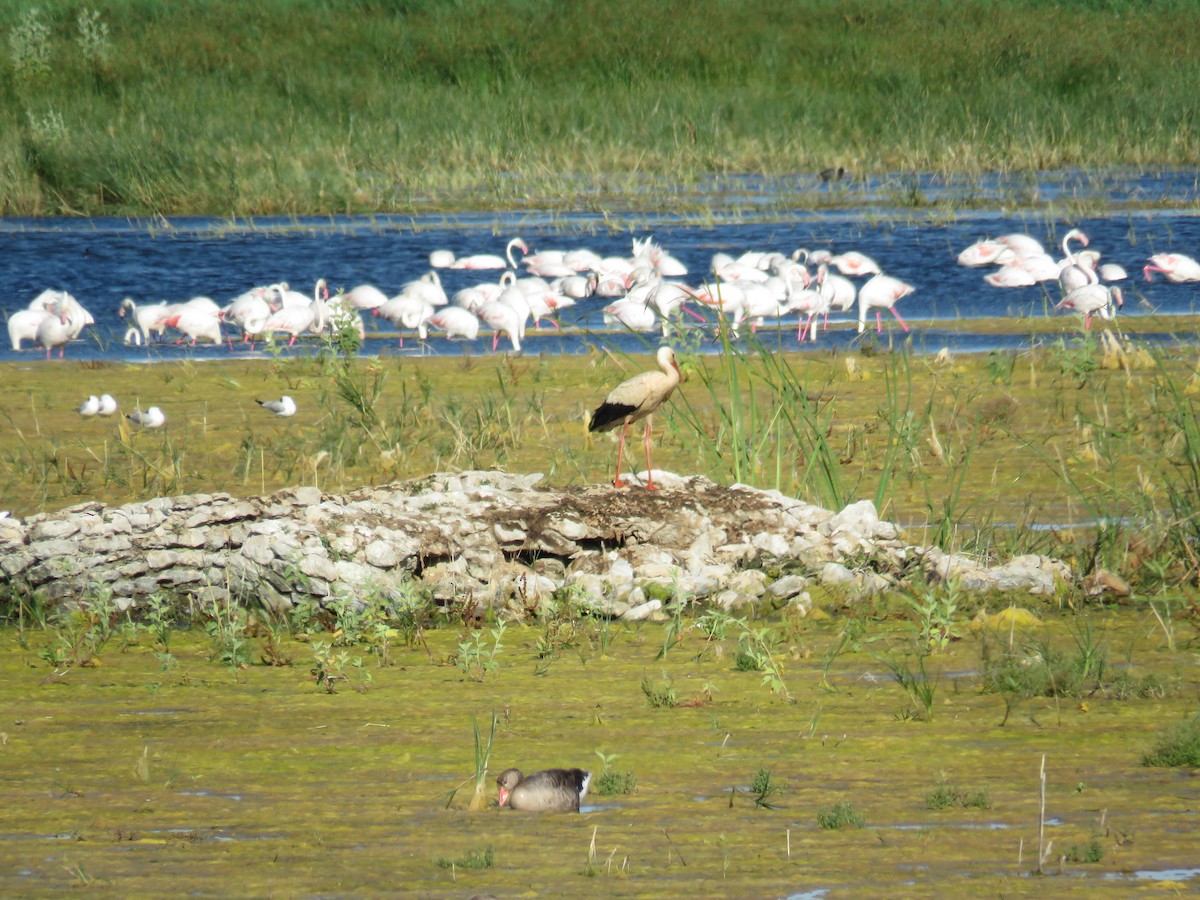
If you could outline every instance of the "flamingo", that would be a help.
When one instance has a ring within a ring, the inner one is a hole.
[[[958,265],[968,267],[978,267],[996,264],[1003,264],[1012,260],[1016,256],[1007,245],[996,240],[983,240],[969,246],[959,253],[957,260]]]
[[[144,412],[139,409],[135,409],[133,413],[128,414],[126,418],[141,428],[158,428],[163,426],[166,421],[166,417],[159,407],[155,406],[151,406]]]
[[[741,316],[741,311],[745,304],[745,295],[741,287],[735,283],[721,282],[711,287],[707,286],[697,291],[695,297],[696,302],[722,313],[728,313],[732,322],[736,322]]]
[[[618,299],[624,296],[629,286],[628,272],[615,272],[611,271],[603,272],[597,270],[595,274],[597,280],[593,295],[597,297],[608,299]]]
[[[1023,270],[1028,273],[1035,283],[1058,280],[1062,267],[1062,263],[1047,254],[1036,254],[1017,259],[1009,265]],[[1002,266],[1000,271],[1010,266]]]
[[[1097,268],[1097,273],[1101,281],[1107,282],[1120,281],[1127,279],[1129,277],[1127,272],[1121,265],[1114,263],[1102,263]]]
[[[1085,260],[1071,250],[1070,243],[1073,239],[1079,241],[1085,248],[1090,243],[1087,235],[1077,228],[1073,228],[1064,235],[1061,243],[1064,259],[1060,262],[1057,279],[1064,294],[1068,294],[1074,289],[1085,285],[1097,283],[1098,276],[1094,269],[1094,259],[1091,255]],[[1088,261],[1092,261],[1092,265],[1088,265]]]
[[[85,417],[92,417],[98,415],[100,408],[100,401],[98,396],[94,395],[90,395],[76,410],[79,415]]]
[[[593,295],[598,282],[598,276],[593,272],[586,275],[574,274],[557,278],[550,286],[560,293],[575,300],[587,299]]]
[[[817,278],[819,292],[827,299],[831,308],[837,308],[840,312],[845,312],[853,306],[857,296],[857,289],[854,283],[847,278],[837,273],[829,272],[827,264],[819,264]]]
[[[656,310],[642,301],[623,299],[609,305],[603,309],[603,320],[606,325],[618,324],[634,332],[651,332],[658,328],[660,323],[660,317]]]
[[[515,237],[507,243],[504,257],[486,254],[479,254],[465,257],[455,258],[448,268],[473,270],[484,269],[501,269],[510,268],[514,270],[518,267],[513,255],[514,249],[520,249],[523,254],[529,254],[529,249],[525,242],[519,237]]]
[[[1019,264],[1011,264],[1003,266],[994,272],[984,276],[985,282],[994,287],[1004,288],[1030,286],[1037,284],[1037,279],[1033,273]]]
[[[290,290],[285,282],[270,286],[267,294],[278,300],[277,304],[268,303],[274,310],[264,321],[256,314],[242,324],[247,335],[286,333],[290,335],[288,346],[292,347],[302,333],[323,333],[328,316],[328,288],[325,278],[319,278],[315,283],[311,301],[298,292]]]
[[[675,278],[687,276],[688,271],[685,265],[679,260],[670,254],[654,241],[652,237],[648,237],[643,241],[633,240],[633,261],[637,264],[645,264],[660,277],[667,278]]]
[[[126,343],[140,344],[144,341],[151,342],[152,334],[161,339],[165,331],[164,319],[170,314],[165,300],[155,304],[138,304],[130,297],[125,297],[121,302],[118,314],[121,318],[130,317],[133,322],[125,334]]]
[[[805,341],[805,334],[809,333],[809,340],[815,340],[816,334],[816,319],[823,314],[827,314],[830,308],[830,300],[821,293],[819,289],[803,288],[799,290],[793,290],[789,296],[787,304],[789,311],[796,311],[803,317],[798,326],[797,341]]]
[[[696,294],[695,290],[688,286],[677,282],[660,282],[648,293],[646,303],[657,310],[661,320],[661,328],[664,338],[669,335],[672,321],[675,317],[676,311],[682,312],[702,323],[706,323],[706,319],[687,305],[687,301],[695,298]]]
[[[180,338],[176,343],[181,343],[189,339],[192,347],[201,339],[220,345],[223,341],[220,325],[219,312],[211,313],[201,308],[188,308],[184,305],[180,310],[163,321],[163,325],[181,331],[186,336]]]
[[[46,359],[50,359],[52,349],[58,348],[60,360],[65,354],[65,346],[78,335],[83,326],[79,310],[75,308],[56,314],[52,313],[44,318],[38,323],[36,331],[36,344],[46,349]]]
[[[457,291],[451,300],[451,304],[459,306],[476,314],[479,307],[485,303],[497,300],[504,290],[516,282],[516,274],[512,271],[505,271],[498,282],[483,282]]]
[[[1019,233],[1012,233],[994,239],[1008,248],[1018,258],[1023,257],[1044,254],[1045,250],[1042,244],[1035,239],[1027,235]]]
[[[265,319],[282,305],[282,290],[278,284],[264,287],[255,287],[237,296],[218,312],[218,318],[223,322],[230,322],[244,329],[245,322],[253,318]]]
[[[429,265],[434,268],[447,268],[453,265],[455,258],[453,251],[446,249],[434,249],[429,256]]]
[[[734,326],[735,330],[745,321],[750,320],[752,334],[762,325],[767,317],[779,318],[790,310],[786,305],[787,297],[786,288],[779,290],[766,283],[742,284],[744,302]]]
[[[277,417],[291,417],[296,413],[297,407],[295,402],[291,396],[283,395],[278,401],[272,401],[256,400],[257,403],[267,411],[272,413]]]
[[[99,398],[99,403],[98,414],[101,416],[113,416],[118,410],[119,406],[116,400],[110,394],[104,393]]]
[[[315,303],[305,307],[291,307],[285,306],[275,311],[262,323],[261,328],[257,333],[273,334],[279,332],[290,334],[289,347],[293,346],[300,334],[315,330],[319,332],[324,328],[326,313],[325,301],[319,298]]]
[[[389,299],[380,289],[370,284],[360,284],[343,295],[347,303],[357,309],[376,309],[384,304]]]
[[[819,265],[823,263],[827,264],[831,262],[833,258],[832,252],[827,249],[821,249],[810,251],[806,248],[798,248],[789,256],[793,261],[805,264]]]
[[[397,329],[417,330],[419,340],[425,340],[427,336],[426,320],[434,313],[435,307],[419,296],[400,294],[372,311],[373,315],[388,321]],[[403,346],[403,335],[399,339],[399,346]]]
[[[517,278],[513,286],[523,295],[524,304],[529,307],[529,315],[533,317],[536,327],[541,327],[541,319],[551,317],[562,307],[573,305],[574,301],[564,297],[555,290],[548,281],[540,277]],[[506,292],[501,293],[501,301],[510,303],[521,313],[522,306],[513,294]],[[551,320],[552,325],[558,327],[557,323]]]
[[[514,282],[501,293],[496,303],[507,306],[514,311],[519,338],[524,339],[528,319],[533,315],[533,305],[526,290],[518,282]]]
[[[1149,258],[1149,264],[1143,268],[1143,273],[1147,281],[1152,281],[1152,272],[1158,272],[1164,274],[1167,280],[1175,283],[1200,281],[1200,262],[1186,255],[1171,253],[1155,254]]]
[[[564,263],[577,272],[594,271],[601,267],[603,260],[599,255],[586,247],[566,251],[563,258]]]
[[[275,310],[267,298],[268,294],[274,298],[278,294],[269,288],[256,288],[236,298],[220,312],[219,319],[224,322],[232,322],[239,327],[242,333],[242,340],[249,345],[250,349],[254,350],[254,340],[262,332],[265,322]]]
[[[21,343],[26,340],[36,343],[38,328],[44,319],[51,317],[55,314],[45,309],[20,309],[9,316],[7,326],[12,349],[16,351],[21,349]]]
[[[758,267],[757,262],[757,256],[749,257],[750,262],[743,262],[740,258],[736,260],[723,253],[717,253],[712,257],[711,268],[713,276],[720,281],[731,282],[740,281],[763,282],[769,277],[767,271]]]
[[[527,272],[531,275],[546,278],[560,278],[575,275],[575,270],[565,262],[565,253],[556,250],[554,257],[547,256],[545,252],[532,256],[527,256],[521,261]]]
[[[881,269],[877,263],[869,257],[856,251],[850,251],[845,253],[834,256],[829,260],[829,264],[837,268],[841,274],[850,276],[877,275],[881,273]]]
[[[1097,314],[1103,319],[1108,320],[1115,317],[1117,308],[1123,306],[1123,296],[1119,287],[1101,285],[1095,282],[1077,288],[1068,293],[1055,309],[1069,309],[1085,314],[1085,329],[1089,329],[1092,316]]]
[[[882,332],[881,310],[885,308],[890,310],[905,332],[910,330],[895,308],[896,302],[914,291],[912,286],[893,277],[881,274],[877,274],[862,286],[858,293],[859,308],[858,325],[858,332],[862,333],[865,329],[866,310],[873,307],[876,311],[877,331]]]
[[[443,306],[448,305],[449,301],[441,282],[439,275],[434,271],[430,271],[416,280],[406,283],[401,290],[393,299],[400,297],[406,297],[418,299],[431,306]]]
[[[426,320],[426,325],[445,332],[447,339],[459,338],[467,340],[476,340],[481,322],[476,315],[467,309],[460,306],[451,305],[437,311]]]
[[[520,341],[523,334],[523,324],[520,313],[512,306],[499,300],[484,303],[478,310],[478,317],[493,330],[493,339],[492,348],[494,352],[497,348],[500,333],[506,334],[511,341],[513,352],[519,354],[521,350]]]
[[[662,347],[657,351],[656,360],[660,371],[643,372],[621,383],[609,393],[602,404],[593,412],[588,427],[589,432],[610,431],[621,425],[616,471],[613,483],[616,487],[621,485],[621,464],[626,436],[631,423],[645,419],[644,442],[647,465],[647,489],[655,489],[650,449],[651,431],[651,416],[670,396],[679,383],[681,375],[673,350],[669,347]]]

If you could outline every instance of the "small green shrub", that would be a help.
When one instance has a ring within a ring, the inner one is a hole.
[[[473,849],[467,852],[462,856],[457,858],[445,857],[436,857],[434,861],[439,868],[456,868],[473,870],[493,868],[494,862],[494,847],[489,843],[486,847]]]
[[[930,809],[945,809],[950,807],[987,809],[991,807],[990,795],[987,790],[969,791],[944,783],[939,785],[926,796],[926,806]]]
[[[1085,845],[1072,845],[1064,852],[1064,859],[1069,862],[1082,863],[1097,863],[1103,860],[1105,854],[1104,849],[1099,837],[1094,837]]]
[[[1134,698],[1145,699],[1162,699],[1167,695],[1168,689],[1161,677],[1154,673],[1148,673],[1140,677],[1128,669],[1121,669],[1114,674],[1106,686],[1110,696],[1117,700],[1129,700]]]
[[[855,810],[849,801],[839,801],[830,809],[821,808],[816,815],[819,826],[824,829],[835,830],[845,827],[861,828],[866,826],[865,816],[860,812]]]
[[[637,789],[637,777],[632,771],[620,772],[613,769],[604,769],[595,780],[594,789],[595,793],[600,796],[615,796],[635,793]]]
[[[652,708],[674,708],[678,703],[678,698],[668,675],[664,675],[657,685],[647,677],[643,677],[641,684],[641,690]]]
[[[768,801],[772,795],[782,791],[782,786],[774,780],[771,770],[765,766],[759,768],[750,785],[750,792],[754,798],[756,808],[764,808],[771,809],[775,808]]]
[[[1152,750],[1143,755],[1142,762],[1144,766],[1157,767],[1174,767],[1181,766],[1200,767],[1200,713],[1189,720],[1161,731]]]

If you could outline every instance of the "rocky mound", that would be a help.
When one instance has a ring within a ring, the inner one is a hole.
[[[24,520],[0,519],[0,592],[36,592],[48,603],[79,602],[106,589],[125,607],[161,592],[189,605],[224,598],[285,608],[299,599],[411,593],[414,583],[440,602],[531,611],[565,589],[600,614],[631,619],[655,616],[664,597],[686,598],[731,608],[751,602],[809,603],[807,589],[816,584],[834,586],[849,598],[885,589],[919,571],[931,582],[953,578],[966,590],[1052,594],[1057,581],[1074,579],[1064,563],[1030,555],[993,566],[903,542],[899,526],[879,519],[869,500],[832,512],[774,492],[655,472],[661,490],[615,489],[608,485],[560,489],[539,488],[540,475],[471,472],[432,476],[333,496],[311,487],[284,490],[264,497],[195,494],[114,507],[92,502]]]

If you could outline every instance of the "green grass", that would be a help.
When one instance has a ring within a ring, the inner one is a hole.
[[[612,0],[597,8],[577,0],[331,3],[321,0],[115,3],[86,20],[75,2],[45,0],[31,21],[28,3],[5,0],[0,12],[0,214],[140,213],[240,215],[415,211],[466,207],[594,209],[688,205],[689,190],[708,175],[797,173],[841,164],[854,173],[1031,171],[1074,166],[1195,164],[1200,157],[1197,123],[1181,97],[1195,96],[1200,82],[1197,12],[1189,2],[1161,2],[1152,16],[1132,1],[1062,3],[1050,10],[1032,0],[880,2],[702,0],[683,6]],[[900,190],[896,202],[923,204],[920,192]],[[837,202],[834,191],[812,202]]]
[[[989,793],[986,789],[974,790],[963,789],[953,785],[941,783],[926,795],[926,808],[935,810],[954,807],[959,808],[970,808],[987,809],[991,807],[991,801]]]
[[[1200,767],[1200,715],[1192,718],[1162,731],[1158,736],[1154,747],[1143,756],[1143,765],[1153,767],[1174,767],[1179,766]]]
[[[847,827],[862,828],[866,826],[866,818],[860,811],[856,810],[851,802],[846,800],[836,802],[832,808],[820,808],[816,815],[817,823],[821,828],[829,830],[836,830]]]

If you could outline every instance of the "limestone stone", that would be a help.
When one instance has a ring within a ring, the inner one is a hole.
[[[785,601],[811,609],[808,585],[818,582],[849,598],[884,590],[906,571],[902,562],[915,559],[930,581],[954,579],[967,590],[1046,593],[1074,577],[1062,562],[1032,555],[993,565],[965,556],[905,544],[898,526],[881,520],[869,500],[832,512],[773,491],[655,473],[658,492],[598,485],[558,490],[540,487],[541,475],[465,471],[358,489],[344,495],[326,494],[314,487],[293,487],[267,496],[238,499],[224,494],[193,494],[113,507],[91,502],[22,520],[0,517],[0,589],[39,590],[53,602],[78,602],[94,584],[105,584],[135,605],[159,590],[193,602],[206,585],[219,587],[239,602],[285,608],[301,597],[354,597],[373,590],[396,598],[417,592],[445,604],[493,604],[517,613],[543,608],[564,589],[597,615],[661,619],[661,588],[688,602],[737,606]],[[788,573],[771,583],[759,566]]]

